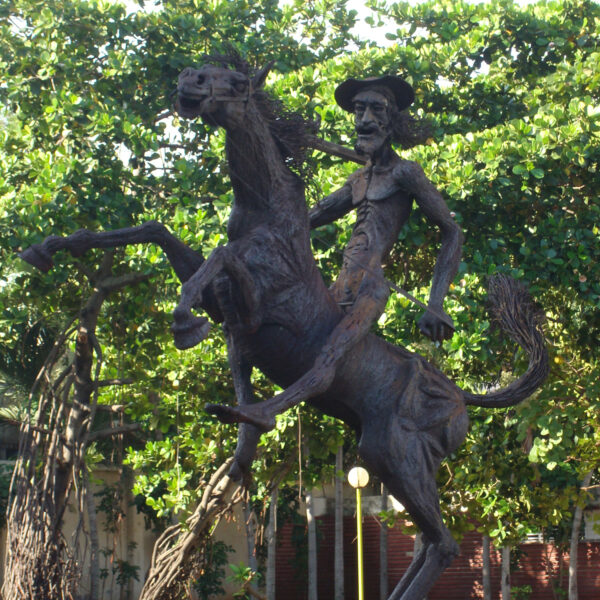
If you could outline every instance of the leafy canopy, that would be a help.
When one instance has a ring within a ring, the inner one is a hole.
[[[577,495],[577,481],[598,464],[598,360],[594,351],[600,341],[600,210],[597,199],[600,70],[598,5],[588,0],[569,0],[520,6],[506,0],[480,4],[444,1],[419,4],[371,2],[376,18],[396,23],[384,46],[355,40],[352,31],[356,15],[340,0],[278,3],[274,0],[166,1],[146,12],[128,12],[120,4],[74,0],[6,0],[0,7],[0,355],[10,358],[37,322],[56,334],[75,315],[87,293],[80,273],[99,261],[96,251],[76,261],[61,253],[49,275],[34,273],[15,257],[15,252],[52,234],[65,235],[80,227],[98,230],[134,225],[151,218],[165,222],[175,234],[206,255],[224,241],[231,194],[223,156],[223,137],[198,122],[182,122],[171,113],[169,97],[179,71],[206,55],[235,50],[256,66],[276,60],[269,86],[289,107],[321,121],[321,136],[350,146],[353,124],[333,100],[334,86],[347,77],[400,73],[415,86],[415,112],[432,120],[435,133],[430,143],[402,154],[421,163],[466,232],[464,259],[445,306],[457,323],[457,334],[440,348],[420,339],[414,326],[419,310],[394,294],[377,327],[383,337],[426,354],[462,386],[492,385],[524,367],[524,357],[500,339],[485,313],[485,280],[493,271],[505,271],[526,282],[546,314],[553,373],[536,398],[507,413],[474,412],[468,441],[442,472],[444,503],[456,530],[466,527],[464,508],[497,538],[522,536],[527,530],[563,518]],[[99,329],[106,377],[129,376],[136,380],[126,391],[103,391],[101,402],[126,404],[128,418],[145,424],[145,439],[133,443],[127,459],[140,473],[135,487],[159,515],[188,506],[201,479],[233,450],[235,428],[218,425],[202,414],[204,403],[234,401],[223,338],[218,330],[197,349],[181,354],[174,350],[167,330],[179,286],[160,250],[134,246],[118,252],[123,270],[148,271],[153,280],[108,302]],[[421,298],[426,298],[438,236],[416,211],[394,248],[386,270],[389,277]],[[281,462],[297,463],[296,414],[282,416],[278,429],[263,438],[255,492],[261,495]],[[332,469],[334,447],[343,439],[352,455],[352,439],[330,420],[311,414],[302,425],[311,442],[310,480],[317,481]],[[353,223],[350,216],[315,233],[313,243],[325,279],[334,280]],[[307,184],[310,203],[333,191],[355,167],[315,151]],[[259,398],[271,396],[273,388],[258,372],[253,377]],[[296,466],[291,466],[288,480],[297,480]]]

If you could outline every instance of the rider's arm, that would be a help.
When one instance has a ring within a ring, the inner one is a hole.
[[[425,175],[422,168],[417,163],[410,161],[403,161],[394,170],[395,179],[414,198],[428,220],[439,227],[441,234],[441,246],[434,269],[432,283],[428,305],[436,312],[447,316],[443,311],[443,302],[450,285],[456,274],[460,263],[463,235],[459,227],[453,218],[442,196]],[[424,316],[419,323],[421,330],[432,339],[440,341],[452,336],[452,329],[445,325],[431,313],[426,312]]]
[[[352,201],[352,191],[350,183],[347,182],[344,186],[326,197],[322,200],[309,211],[310,229],[333,222],[347,213],[353,208]]]

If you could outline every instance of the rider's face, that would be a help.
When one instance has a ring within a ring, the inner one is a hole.
[[[358,152],[372,157],[380,151],[389,142],[392,131],[392,126],[390,114],[390,103],[386,96],[374,90],[365,90],[358,93],[353,99],[355,119],[355,127],[357,134],[357,141],[355,147]]]

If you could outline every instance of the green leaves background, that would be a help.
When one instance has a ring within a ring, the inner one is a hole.
[[[109,2],[8,0],[0,6],[0,354],[12,357],[36,325],[55,335],[75,315],[87,293],[80,272],[100,260],[94,251],[77,261],[61,253],[51,274],[34,273],[14,253],[50,234],[66,235],[81,227],[97,230],[134,225],[154,217],[204,254],[223,242],[231,195],[223,153],[223,136],[198,123],[181,122],[171,113],[169,97],[179,71],[207,55],[235,49],[254,65],[277,61],[268,85],[289,107],[320,121],[321,136],[351,146],[353,124],[333,100],[333,88],[346,77],[401,73],[416,87],[415,113],[431,119],[435,132],[429,143],[402,155],[420,162],[443,194],[466,234],[463,263],[445,306],[458,325],[454,338],[438,348],[419,337],[415,325],[419,310],[394,295],[376,329],[387,339],[424,353],[462,386],[493,385],[523,368],[525,358],[490,326],[485,309],[485,281],[492,272],[505,271],[526,282],[547,316],[546,330],[552,357],[552,377],[535,398],[511,412],[472,412],[473,426],[466,443],[440,475],[445,509],[456,531],[470,527],[469,515],[498,538],[519,537],[531,529],[567,516],[578,494],[577,482],[598,465],[598,346],[600,342],[600,210],[597,199],[599,147],[599,6],[589,1],[542,2],[522,7],[505,0],[481,4],[443,1],[419,4],[372,2],[374,35],[379,19],[394,23],[385,45],[358,40],[352,30],[356,16],[339,0],[313,2],[169,1],[133,13]],[[111,299],[100,326],[106,376],[133,376],[136,382],[125,390],[103,393],[103,403],[126,403],[129,418],[146,425],[146,439],[133,443],[127,459],[140,474],[135,490],[148,496],[159,514],[188,507],[205,475],[232,451],[236,430],[215,423],[201,412],[205,403],[234,401],[223,340],[218,328],[197,350],[176,353],[167,330],[179,286],[160,250],[135,246],[119,253],[121,269],[151,272],[151,281]],[[437,234],[416,211],[395,247],[385,272],[400,285],[426,300],[437,244]],[[352,458],[352,436],[331,421],[302,408],[303,427],[311,442],[310,480],[318,481],[331,471],[335,445],[343,439]],[[278,430],[264,437],[256,466],[258,494],[282,461],[298,462],[296,414],[283,416]],[[327,281],[334,280],[352,224],[351,217],[314,233],[315,253]],[[311,203],[338,187],[355,167],[315,152],[310,160],[307,196]],[[254,379],[260,398],[274,393],[269,383],[257,372]],[[297,481],[297,466],[289,467],[289,484]]]

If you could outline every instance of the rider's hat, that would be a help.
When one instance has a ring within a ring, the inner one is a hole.
[[[336,88],[334,96],[336,101],[340,107],[349,112],[353,112],[354,109],[352,100],[358,92],[368,88],[377,87],[383,87],[389,90],[394,96],[398,110],[404,110],[413,103],[415,97],[413,88],[405,80],[398,76],[388,75],[388,76],[368,78],[361,80],[350,78],[343,82]]]

